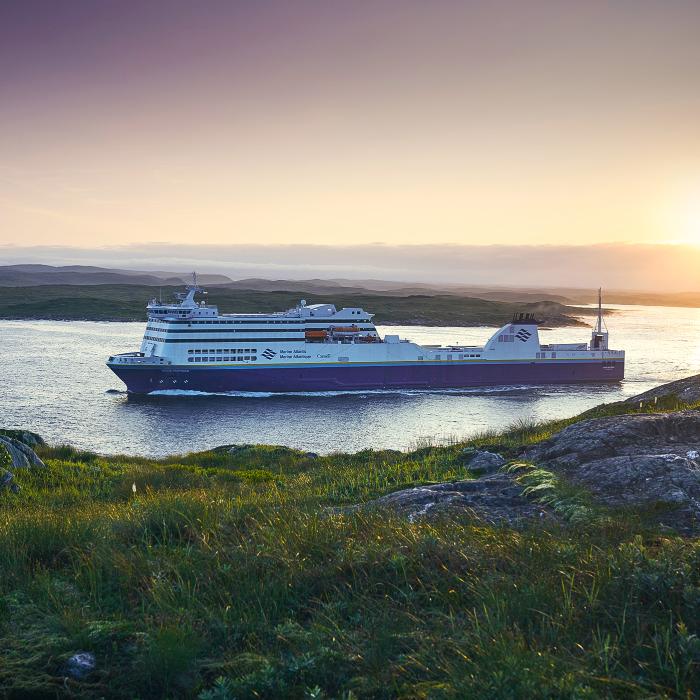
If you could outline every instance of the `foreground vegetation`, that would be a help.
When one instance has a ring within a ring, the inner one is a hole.
[[[315,294],[309,297],[310,303],[332,303],[338,306],[360,306],[376,314],[375,322],[384,324],[453,326],[500,325],[511,319],[515,312],[534,312],[545,323],[552,326],[581,325],[573,316],[590,313],[590,309],[580,309],[553,302],[519,304],[448,295],[417,295],[397,297],[369,293],[363,294],[323,296]],[[4,288],[0,303],[0,319],[37,319],[115,321],[141,321],[145,319],[145,305],[147,301],[162,294],[162,299],[169,299],[182,288],[133,285],[46,285],[40,286]],[[212,288],[209,295],[209,303],[218,304],[222,312],[270,312],[284,310],[297,304],[304,293],[299,291],[266,291]]]
[[[700,542],[649,527],[643,513],[607,513],[603,518],[579,507],[569,523],[521,531],[487,526],[463,517],[412,523],[386,512],[342,508],[408,486],[469,477],[459,445],[425,446],[408,453],[384,451],[322,457],[282,448],[256,446],[227,449],[157,461],[130,457],[106,458],[65,447],[39,448],[48,468],[15,472],[22,492],[0,494],[0,697],[62,697],[337,698],[688,698],[700,695]],[[515,455],[519,445],[543,439],[565,422],[520,426],[502,435],[484,435],[473,442]],[[83,680],[65,679],[66,659],[83,650],[96,655],[96,669]],[[588,415],[677,408],[672,399],[640,408],[618,405],[599,408]],[[523,485],[537,495],[536,471],[523,474]],[[569,502],[582,502],[580,494],[568,494]]]

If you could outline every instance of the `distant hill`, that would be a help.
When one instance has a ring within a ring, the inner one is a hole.
[[[392,296],[380,293],[348,294],[341,290],[329,295],[303,293],[311,303],[333,303],[337,306],[360,306],[376,314],[375,321],[380,324],[451,326],[498,326],[506,322],[517,312],[532,312],[548,326],[583,325],[575,316],[584,315],[590,311],[562,305],[555,302],[511,303],[448,295],[428,295]],[[158,286],[133,284],[101,285],[37,285],[22,287],[6,287],[0,295],[0,318],[113,321],[144,321],[146,301],[161,293],[165,300],[182,286]],[[237,312],[245,313],[282,311],[299,303],[302,294],[295,290],[261,291],[216,286],[211,288],[207,303],[217,304],[223,313]]]
[[[315,278],[299,280],[254,278],[234,280],[224,274],[197,274],[200,284],[212,288],[266,292],[293,292],[302,296],[361,296],[366,295],[402,298],[414,296],[453,297],[517,304],[532,304],[550,302],[566,305],[593,304],[596,299],[596,291],[571,288],[553,289],[544,288],[538,289],[476,285],[411,283],[387,280],[367,279],[354,280],[346,278],[323,279]],[[15,264],[0,266],[0,287],[27,287],[51,285],[93,286],[99,285],[182,286],[190,282],[190,273],[154,270],[142,271],[78,265],[58,266],[39,264]],[[700,293],[655,293],[615,290],[605,292],[605,303],[616,304],[700,307]]]
[[[469,286],[412,284],[371,280],[352,280],[346,279],[272,280],[260,278],[247,278],[220,285],[232,289],[241,289],[261,291],[297,291],[310,294],[365,294],[369,293],[385,296],[403,297],[416,295],[439,296],[454,296],[515,303],[535,303],[545,301],[567,304],[572,301],[565,296],[544,291],[509,289],[489,289]]]
[[[18,264],[14,265],[0,266],[0,286],[7,287],[53,285],[89,285],[112,284],[157,285],[184,285],[190,276],[171,272],[144,272],[75,265],[58,267],[38,264]],[[210,285],[231,282],[231,279],[224,275],[206,274],[198,277],[202,284]]]
[[[696,292],[672,293],[654,293],[627,291],[611,291],[605,293],[605,302],[609,304],[636,305],[673,307],[700,307],[700,293]],[[572,294],[572,298],[579,303],[584,303],[580,290],[577,294]]]
[[[231,289],[271,292],[276,291],[296,292],[307,295],[363,295],[369,293],[382,296],[405,297],[418,295],[437,296],[450,295],[513,303],[535,303],[545,301],[566,304],[572,301],[566,296],[545,291],[500,288],[492,289],[462,285],[447,285],[398,282],[383,280],[317,279],[299,280],[248,278],[235,281],[225,275],[211,274],[198,274],[198,280],[202,285],[224,287]],[[0,287],[24,287],[50,285],[107,285],[118,284],[154,286],[167,285],[177,286],[189,283],[190,275],[181,273],[164,271],[140,271],[77,265],[57,266],[38,264],[14,264],[0,267]]]

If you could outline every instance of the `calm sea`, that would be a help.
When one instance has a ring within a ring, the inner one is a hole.
[[[295,395],[225,395],[128,398],[119,380],[103,364],[110,354],[138,349],[144,323],[51,322],[47,321],[0,321],[0,427],[28,429],[39,433],[50,443],[66,443],[104,453],[123,453],[155,456],[201,450],[222,444],[263,443],[284,445],[322,453],[378,448],[406,449],[425,439],[440,440],[468,437],[485,429],[501,429],[520,419],[547,419],[570,416],[598,404],[630,396],[662,383],[700,372],[700,310],[633,306],[616,308],[618,313],[608,318],[612,347],[627,350],[627,380],[616,386],[519,387],[515,386],[473,390],[334,393]],[[399,334],[420,343],[483,343],[494,330],[489,328],[390,327],[379,331]],[[589,333],[584,327],[541,331],[542,342],[588,341]]]

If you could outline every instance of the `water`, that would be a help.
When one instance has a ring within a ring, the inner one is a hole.
[[[103,364],[110,354],[138,349],[144,323],[55,322],[47,321],[0,321],[0,427],[35,430],[51,443],[66,443],[107,454],[122,453],[156,456],[199,450],[230,443],[268,443],[285,445],[323,453],[374,448],[405,449],[427,438],[437,440],[468,437],[486,429],[501,429],[520,419],[547,419],[571,416],[600,403],[622,399],[666,382],[700,372],[700,309],[623,306],[609,320],[612,347],[627,350],[627,379],[619,385],[586,385],[554,387],[506,387],[468,390],[335,393],[291,395],[165,396],[128,399],[119,380]],[[482,344],[495,329],[487,328],[390,327],[379,331],[399,334],[417,342]],[[542,342],[570,342],[589,339],[587,329],[568,328],[541,332]]]

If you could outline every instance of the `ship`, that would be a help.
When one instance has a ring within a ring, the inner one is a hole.
[[[274,313],[219,313],[216,305],[209,305],[195,275],[191,283],[170,302],[153,299],[147,304],[147,324],[139,351],[110,355],[106,365],[122,380],[130,394],[150,394],[156,392],[313,392],[418,389],[456,389],[481,386],[562,384],[618,382],[624,378],[625,352],[608,348],[609,333],[603,319],[602,298],[599,290],[597,320],[589,342],[546,344],[540,343],[539,323],[532,314],[520,313],[494,333],[483,346],[451,345],[420,345],[393,333],[381,336],[373,322],[373,315],[360,307],[337,308],[332,304],[308,304],[302,299],[294,308]]]

